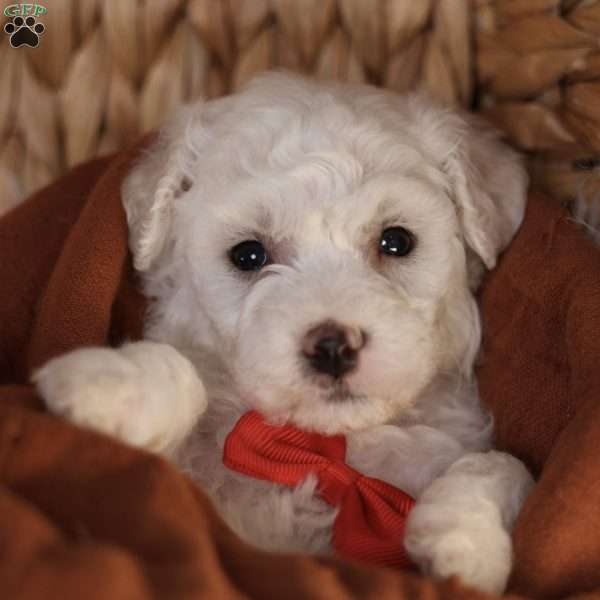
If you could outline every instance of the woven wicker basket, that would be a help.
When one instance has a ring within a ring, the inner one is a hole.
[[[567,200],[580,196],[589,201],[600,202],[600,1],[594,0],[476,0],[477,85],[480,110],[505,131],[516,146],[529,153],[531,171],[537,184],[555,197]]]
[[[600,29],[600,1],[546,0],[190,0],[46,0],[47,13],[38,19],[46,26],[38,48],[12,48],[6,38],[0,47],[0,212],[82,160],[118,149],[168,116],[179,104],[196,97],[214,97],[236,89],[258,71],[277,66],[325,77],[370,82],[403,92],[421,84],[448,103],[472,108],[474,97],[489,116],[507,131],[514,144],[532,153],[532,165],[557,192],[571,194],[590,173],[572,170],[574,158],[590,158],[600,151],[600,55],[597,48]],[[473,83],[477,65],[478,83]]]

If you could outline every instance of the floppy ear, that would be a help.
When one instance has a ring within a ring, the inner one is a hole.
[[[469,115],[456,118],[463,122],[453,129],[456,136],[453,148],[444,161],[444,169],[450,177],[453,194],[467,246],[480,258],[488,269],[493,269],[500,252],[509,244],[522,222],[525,210],[528,178],[519,155],[499,141],[499,135],[480,119]]]
[[[192,108],[186,108],[180,112],[177,120],[165,127],[158,139],[124,181],[121,191],[129,229],[129,245],[133,255],[134,266],[139,272],[147,271],[154,263],[166,245],[171,225],[173,207],[178,197],[191,188],[194,184],[192,167],[196,155],[188,135],[188,128],[192,118]]]

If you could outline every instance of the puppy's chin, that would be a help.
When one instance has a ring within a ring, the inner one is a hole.
[[[312,431],[327,435],[347,434],[387,423],[408,407],[412,406],[413,400],[405,397],[400,404],[397,397],[393,399],[371,396],[356,392],[343,383],[323,388],[309,387],[305,392],[265,390],[259,395],[255,393],[247,397],[252,407],[260,412],[269,421],[275,424],[290,424],[307,431]]]

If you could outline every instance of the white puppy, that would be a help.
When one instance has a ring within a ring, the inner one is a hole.
[[[33,377],[50,410],[71,420],[172,457],[209,493],[229,524],[246,540],[268,549],[329,553],[335,510],[318,497],[313,476],[294,489],[256,480],[225,468],[222,458],[224,440],[242,414],[253,408],[273,423],[289,423],[307,431],[347,435],[347,463],[364,474],[387,481],[417,499],[408,521],[404,543],[411,557],[425,571],[439,578],[455,574],[483,590],[503,591],[511,568],[510,528],[533,481],[523,465],[513,457],[491,450],[492,423],[478,399],[472,371],[480,343],[480,320],[473,295],[486,268],[491,269],[523,219],[527,181],[519,159],[479,123],[439,107],[424,95],[399,96],[372,87],[317,83],[279,73],[260,76],[241,94],[187,107],[130,174],[123,188],[133,257],[152,303],[144,341],[113,349],[82,349],[51,361]]]

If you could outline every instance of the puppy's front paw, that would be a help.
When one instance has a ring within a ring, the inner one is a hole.
[[[32,379],[50,411],[76,424],[108,434],[134,445],[161,452],[168,452],[185,437],[207,405],[205,390],[192,365],[174,349],[162,344],[139,342],[119,349],[89,348],[78,350],[52,360],[34,374]]]
[[[438,579],[454,576],[458,576],[467,584],[489,593],[501,594],[505,589],[512,566],[512,544],[509,534],[499,526],[489,527],[445,527],[425,519],[411,519],[405,540],[405,545],[412,559],[421,567],[422,571]]]

